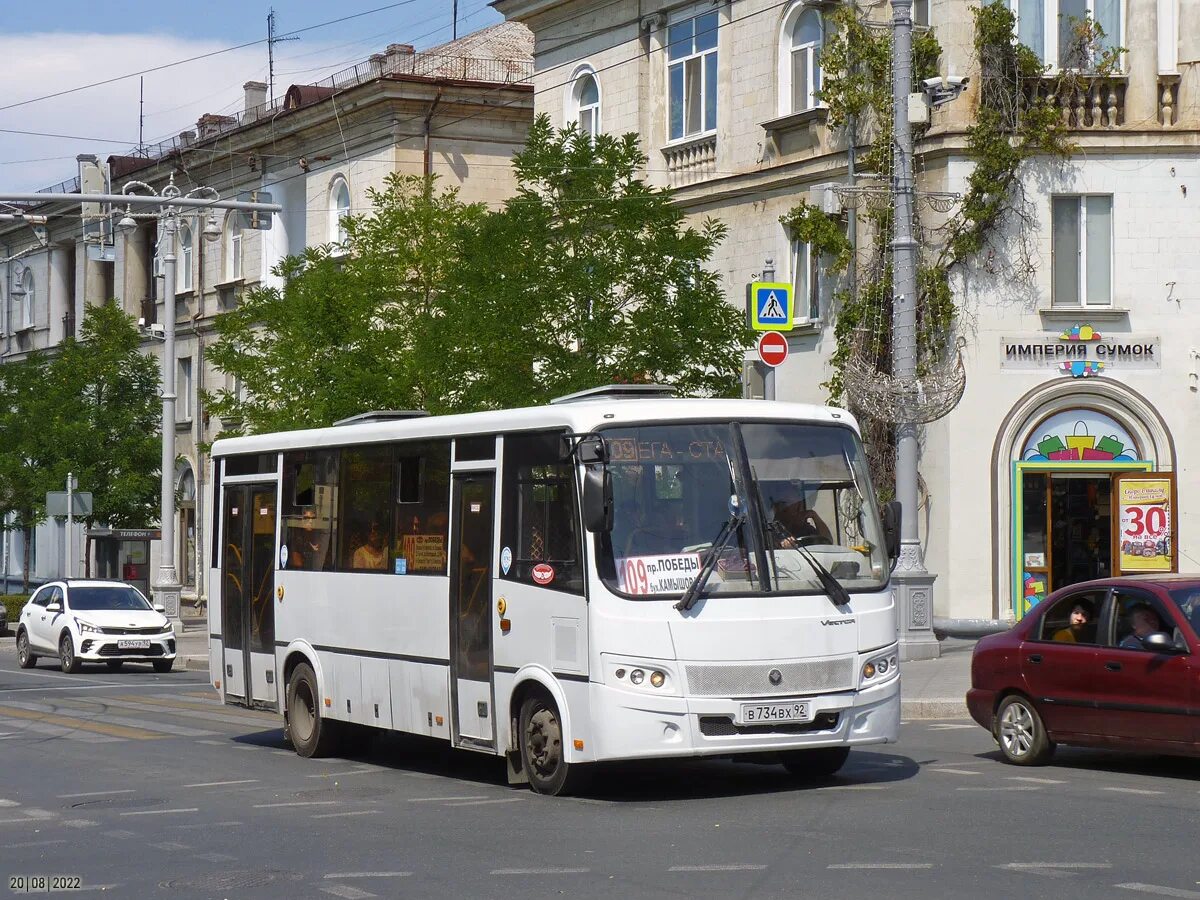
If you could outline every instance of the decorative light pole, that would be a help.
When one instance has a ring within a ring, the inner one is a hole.
[[[123,196],[141,192],[161,197],[163,203],[155,216],[161,225],[155,250],[163,261],[163,323],[164,343],[162,359],[162,410],[161,507],[160,511],[161,543],[160,562],[153,588],[157,602],[163,606],[168,617],[179,625],[181,586],[175,563],[175,489],[174,478],[176,458],[175,433],[175,366],[175,303],[176,267],[175,239],[181,209],[174,201],[187,200],[210,194],[214,202],[220,200],[219,192],[210,187],[199,187],[185,194],[175,185],[173,172],[168,185],[159,193],[151,185],[138,181],[127,182],[122,189]],[[213,242],[221,236],[221,230],[215,211],[210,209],[203,230],[204,238]],[[128,206],[117,227],[127,235],[137,229],[137,222]]]

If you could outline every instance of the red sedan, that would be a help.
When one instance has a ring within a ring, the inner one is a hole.
[[[1200,575],[1124,576],[1081,583],[1056,591],[1030,611],[1012,630],[979,640],[972,657],[972,686],[965,699],[973,719],[992,733],[1007,761],[1021,766],[1046,763],[1058,743],[1139,751],[1200,755],[1200,579]]]

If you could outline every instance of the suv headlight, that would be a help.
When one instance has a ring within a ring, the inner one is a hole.
[[[82,633],[93,633],[97,634],[102,633],[102,629],[76,617],[74,620],[81,634]]]
[[[871,657],[862,664],[860,686],[868,686],[888,680],[898,674],[898,655],[896,647]]]

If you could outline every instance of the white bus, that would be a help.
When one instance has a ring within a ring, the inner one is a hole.
[[[213,446],[210,659],[213,682],[226,703],[283,712],[287,737],[301,756],[332,754],[342,739],[374,728],[437,737],[458,747],[507,757],[510,780],[551,795],[568,790],[594,762],[656,757],[743,756],[780,760],[793,773],[830,774],[843,764],[851,746],[890,742],[897,738],[900,710],[896,612],[888,580],[896,543],[893,506],[882,524],[854,420],[838,409],[760,401],[667,398],[661,389],[641,386],[580,392],[544,407],[438,417],[409,412],[368,414],[329,428],[219,440]]]

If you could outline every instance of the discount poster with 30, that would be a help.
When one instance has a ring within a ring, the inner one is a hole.
[[[1119,545],[1119,568],[1122,573],[1143,572],[1169,572],[1175,570],[1174,499],[1174,479],[1170,474],[1149,473],[1121,476],[1117,483],[1117,507],[1119,511],[1118,537]]]

